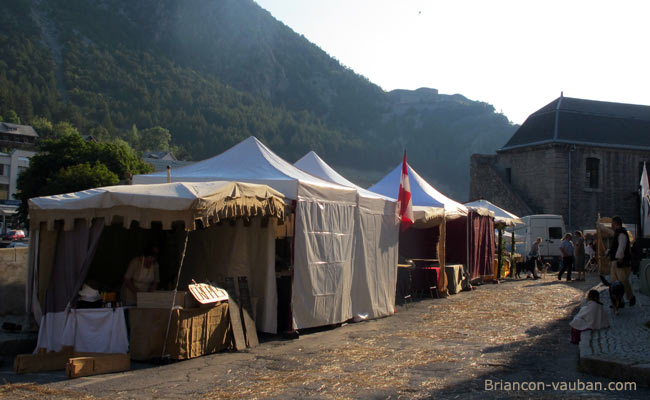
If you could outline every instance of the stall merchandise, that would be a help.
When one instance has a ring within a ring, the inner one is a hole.
[[[371,318],[393,315],[394,307],[398,234],[397,223],[391,226],[395,213],[395,203],[380,198],[370,199],[360,197],[357,188],[342,186],[316,177],[290,164],[278,156],[254,137],[250,137],[221,154],[185,167],[172,170],[170,180],[175,181],[207,181],[223,179],[265,184],[280,192],[288,199],[294,201],[293,270],[291,289],[291,315],[292,327],[297,329],[343,323],[358,314],[367,314]],[[133,176],[135,183],[159,183],[167,180],[167,172]],[[363,285],[368,285],[366,290],[355,290]]]
[[[168,273],[166,282],[173,289],[178,271],[182,272],[179,287],[184,288],[195,279],[201,281],[220,276],[245,276],[251,279],[251,295],[259,299],[257,314],[262,328],[275,329],[276,301],[273,248],[276,221],[284,218],[286,205],[281,194],[266,186],[246,183],[213,181],[148,185],[114,186],[61,195],[36,198],[29,201],[32,233],[28,261],[29,278],[27,284],[28,306],[40,323],[38,350],[59,351],[66,345],[74,346],[74,351],[124,352],[129,349],[124,344],[124,309],[111,307],[91,309],[75,309],[77,293],[85,281],[120,287],[129,259],[143,250],[142,244],[155,239],[162,249],[159,261]],[[103,336],[104,341],[120,343],[121,348],[107,347],[97,339]],[[219,260],[232,267],[224,268],[215,260],[214,252],[219,255]],[[181,256],[184,251],[183,242],[187,243],[185,262]],[[172,305],[169,295],[167,313]],[[132,308],[130,312],[147,312]]]

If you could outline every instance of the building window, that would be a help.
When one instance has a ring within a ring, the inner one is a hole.
[[[0,200],[9,200],[9,185],[4,184],[0,184]]]
[[[506,175],[506,179],[507,183],[512,183],[512,168],[506,168],[505,171]]]
[[[9,176],[10,170],[10,166],[5,164],[0,164],[0,176]]]
[[[597,189],[599,186],[599,158],[586,158],[586,174],[585,187],[593,189]]]

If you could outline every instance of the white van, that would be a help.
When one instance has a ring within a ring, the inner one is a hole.
[[[540,254],[545,262],[549,262],[556,265],[561,259],[560,244],[566,231],[562,215],[542,214],[538,215],[532,215],[521,217],[525,225],[524,227],[514,227],[517,236],[521,235],[525,237],[524,242],[523,257],[529,253],[532,243],[539,237],[543,238],[540,247]]]

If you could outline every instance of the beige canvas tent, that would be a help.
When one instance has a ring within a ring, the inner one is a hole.
[[[28,261],[27,308],[40,323],[38,347],[57,352],[64,345],[74,345],[74,338],[64,334],[71,306],[82,284],[91,279],[114,290],[120,285],[129,259],[140,252],[146,244],[154,242],[160,247],[161,284],[174,285],[183,249],[183,241],[187,240],[187,253],[180,280],[181,288],[193,279],[219,281],[222,276],[247,276],[250,283],[251,296],[258,299],[256,309],[258,329],[274,332],[276,321],[275,261],[273,250],[276,223],[284,218],[286,205],[282,194],[264,185],[237,182],[215,181],[146,185],[114,186],[61,195],[29,199],[31,238]]]

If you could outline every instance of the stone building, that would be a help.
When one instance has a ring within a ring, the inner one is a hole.
[[[16,184],[19,173],[23,170],[29,167],[29,159],[36,154],[35,149],[38,135],[32,127],[27,125],[21,125],[4,122],[0,122],[0,204],[7,202],[16,202],[14,196],[17,191]]]
[[[471,157],[470,176],[470,196],[472,200],[483,198],[519,215],[542,214],[561,214],[569,229],[594,228],[598,213],[604,216],[621,215],[625,224],[639,224],[639,182],[644,162],[650,162],[650,106],[636,105],[560,97],[529,116],[502,149],[495,155],[476,154]]]

